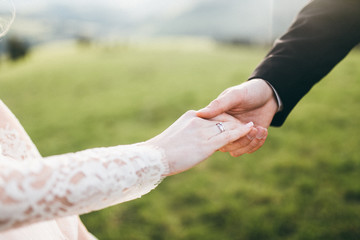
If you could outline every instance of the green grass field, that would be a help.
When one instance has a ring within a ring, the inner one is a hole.
[[[320,83],[300,102],[282,128],[270,128],[267,142],[258,152],[238,158],[222,153],[217,153],[208,160],[190,171],[165,179],[155,190],[140,199],[82,216],[87,228],[100,239],[133,240],[241,240],[284,239],[323,240],[351,240],[360,239],[360,51],[353,51],[335,70]],[[233,48],[202,43],[185,44],[175,41],[171,45],[143,44],[95,45],[84,49],[70,44],[48,46],[33,50],[28,58],[17,63],[0,62],[0,98],[12,109],[44,156],[80,150],[93,147],[133,143],[146,140],[162,131],[188,109],[198,109],[204,106],[226,88],[243,82],[266,53],[265,49],[250,47]]]

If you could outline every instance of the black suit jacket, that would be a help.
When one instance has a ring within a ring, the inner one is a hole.
[[[300,99],[339,62],[348,54],[350,50],[360,42],[360,0],[313,0],[300,11],[295,21],[289,29],[280,39],[275,42],[274,46],[253,73],[249,79],[260,78],[268,81],[277,91],[283,103],[283,110],[275,115],[271,125],[276,126],[282,125],[288,115]]]

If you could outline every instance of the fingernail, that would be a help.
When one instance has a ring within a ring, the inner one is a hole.
[[[250,122],[245,125],[246,127],[250,128],[255,125],[254,124],[253,122],[252,122]]]
[[[256,137],[257,133],[256,131],[252,130],[248,135],[247,133],[247,138],[251,141]]]
[[[257,135],[256,136],[257,139],[262,139],[266,136],[266,132],[267,130],[263,128],[259,128],[258,131]]]

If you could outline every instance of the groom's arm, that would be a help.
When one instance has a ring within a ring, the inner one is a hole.
[[[229,152],[234,156],[239,156],[245,153],[251,153],[258,149],[264,144],[267,134],[266,129],[269,125],[278,126],[282,125],[289,113],[297,103],[311,88],[317,82],[322,78],[340,61],[344,58],[347,54],[360,40],[360,0],[313,0],[299,13],[297,18],[286,34],[277,41],[272,49],[250,78],[252,80],[225,90],[205,108],[198,111],[197,115],[203,118],[211,118],[223,112],[230,113],[242,122],[253,121],[257,128],[247,136],[221,149]],[[277,93],[281,101],[277,101],[275,92]],[[271,89],[265,81],[267,81],[275,91]],[[279,109],[279,103],[282,103],[282,109]]]
[[[311,88],[316,83],[332,70],[332,68],[345,57],[348,53],[360,40],[360,0],[313,0],[306,6],[301,11],[287,33],[280,38],[265,58],[251,75],[250,79],[257,78],[264,79],[273,86],[282,101],[283,109],[275,115],[271,125],[278,126],[282,125],[289,113],[297,103]]]

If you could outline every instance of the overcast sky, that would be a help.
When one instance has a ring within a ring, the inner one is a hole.
[[[271,39],[286,29],[297,12],[308,0],[0,0],[0,15],[3,6],[12,1],[16,8],[16,20],[9,31],[29,37],[37,37],[42,36],[46,39],[63,35],[67,37],[79,32],[93,36],[138,36],[169,35],[183,35],[217,37],[235,37],[257,39]]]
[[[106,8],[118,9],[128,13],[130,15],[135,18],[144,18],[150,15],[158,14],[165,15],[177,15],[201,1],[208,1],[206,0],[183,0],[179,1],[159,0],[126,0],[128,1],[120,0],[13,0],[18,12],[38,11],[43,8],[49,5],[54,4],[61,4],[69,6],[73,6],[77,8],[85,8],[91,6],[98,6]],[[99,14],[103,14],[100,11]]]

